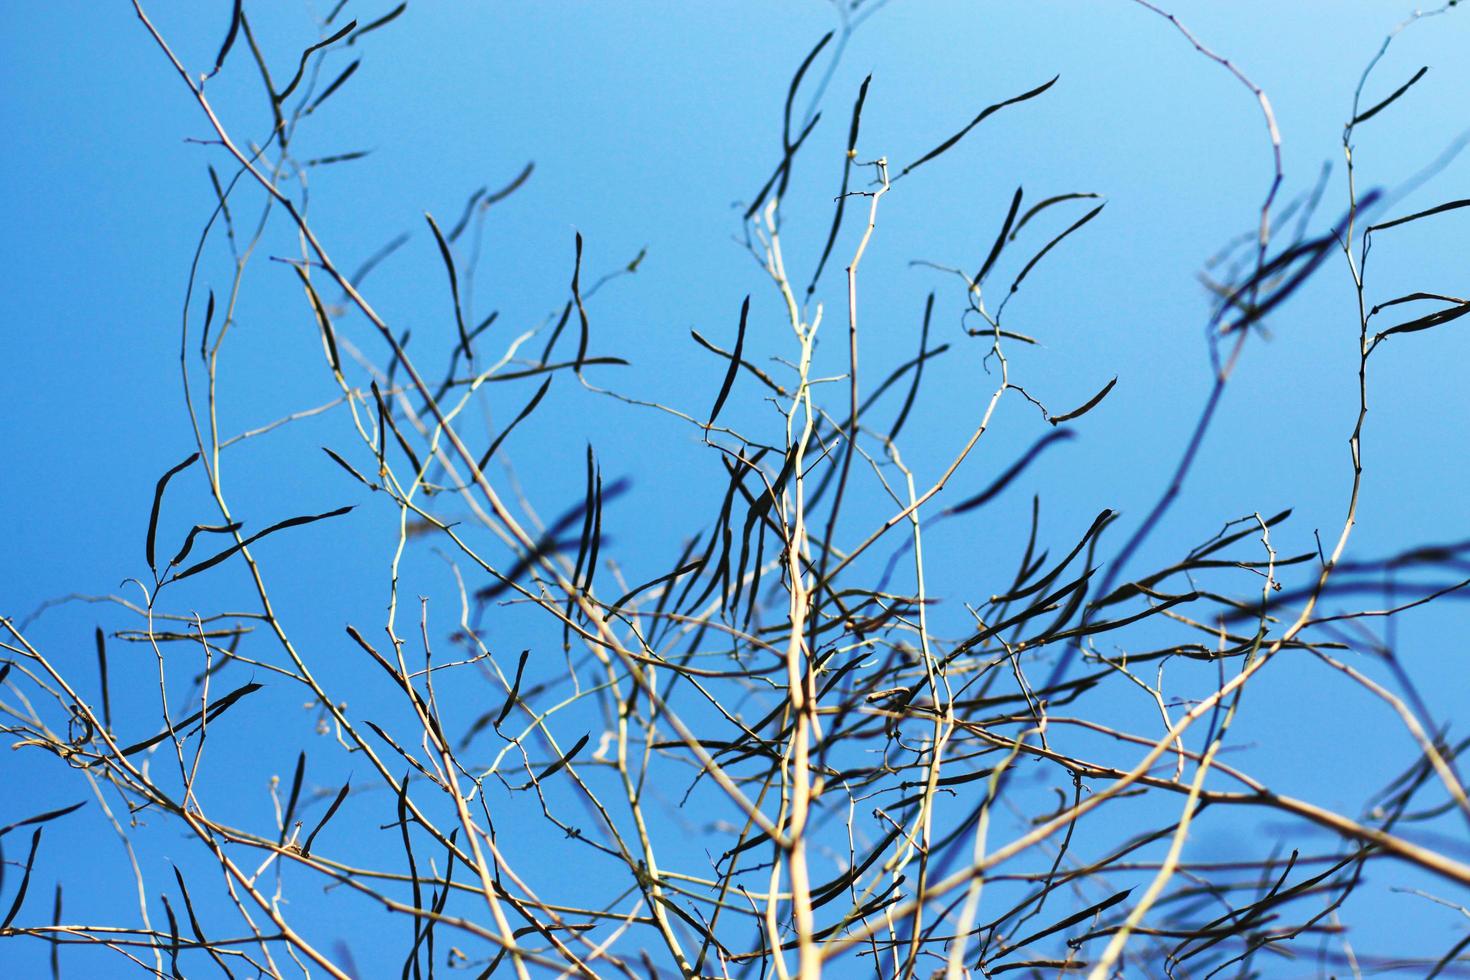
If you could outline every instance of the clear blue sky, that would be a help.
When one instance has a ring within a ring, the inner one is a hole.
[[[1045,97],[999,114],[886,196],[862,281],[863,361],[876,376],[913,355],[925,295],[938,289],[934,335],[967,351],[934,362],[904,458],[930,478],[975,421],[993,382],[959,334],[958,282],[910,262],[976,267],[1019,184],[1030,201],[1077,190],[1103,194],[1108,207],[1032,275],[1007,312],[1008,326],[1042,340],[1012,359],[1013,377],[1056,412],[1078,405],[1116,374],[1119,385],[1067,446],[1044,457],[985,522],[933,541],[931,560],[957,591],[987,597],[1010,569],[1032,491],[1058,544],[1107,506],[1136,523],[1164,484],[1208,389],[1207,296],[1195,275],[1214,251],[1252,226],[1272,170],[1259,110],[1249,93],[1160,19],[1132,2],[890,2],[855,34],[831,80],[820,126],[797,161],[787,211],[787,250],[807,264],[825,235],[852,97],[872,73],[859,155],[909,163],[987,105],[1061,75]],[[452,223],[474,188],[501,185],[534,160],[528,185],[492,212],[474,292],[479,315],[498,308],[502,338],[540,324],[565,298],[575,229],[586,239],[586,278],[619,268],[646,246],[638,274],[611,282],[589,307],[595,348],[634,360],[626,375],[592,376],[701,416],[724,368],[687,339],[690,328],[728,343],[742,296],[754,293],[749,351],[790,351],[776,297],[737,241],[741,209],[778,161],[781,104],[794,66],[836,20],[827,2],[413,3],[395,24],[327,62],[329,75],[362,53],[363,66],[303,129],[299,158],[372,152],[310,173],[312,222],[347,268],[403,230],[413,238],[369,280],[371,299],[392,325],[442,340],[454,331],[442,269],[421,213]],[[0,318],[9,398],[0,421],[0,612],[17,618],[66,593],[132,595],[122,581],[146,572],[142,546],[155,479],[193,448],[178,377],[179,318],[188,263],[210,206],[208,126],[126,2],[0,4],[0,215]],[[1355,315],[1348,271],[1337,257],[1249,346],[1184,496],[1140,562],[1171,557],[1237,516],[1297,508],[1274,542],[1283,554],[1312,549],[1314,528],[1334,535],[1345,507],[1355,389]],[[337,411],[232,449],[226,475],[240,512],[257,528],[288,515],[359,504],[341,526],[284,537],[260,551],[295,637],[345,677],[361,668],[341,626],[381,622],[393,521],[314,448],[349,438],[350,421]],[[1169,9],[1267,91],[1280,121],[1287,201],[1333,168],[1315,228],[1325,228],[1345,205],[1340,138],[1360,71],[1410,6],[1381,0],[1181,3]],[[1466,458],[1470,336],[1458,324],[1392,342],[1376,360],[1364,454],[1369,468],[1352,555],[1377,556],[1424,541],[1470,538]],[[595,443],[606,475],[633,481],[607,529],[631,581],[668,566],[682,538],[714,517],[700,491],[722,473],[686,427],[558,385],[559,404],[531,421],[510,455],[547,518],[579,499],[583,442]],[[1330,806],[1354,807],[1378,778],[1413,759],[1389,712],[1315,666],[1288,664],[1248,699],[1239,743],[1292,736],[1298,755],[1248,754],[1250,770]],[[335,396],[293,274],[266,256],[292,254],[291,235],[279,225],[252,266],[221,383],[222,432],[244,431]],[[1470,128],[1470,22],[1457,12],[1419,24],[1394,43],[1364,94],[1374,102],[1426,64],[1431,70],[1399,105],[1363,126],[1356,140],[1360,187],[1400,188]],[[1374,252],[1370,301],[1420,289],[1464,295],[1464,213],[1414,225]],[[94,806],[49,829],[43,881],[61,877],[77,919],[130,885],[120,848]],[[1451,604],[1405,618],[1397,634],[1408,666],[1442,722],[1470,696],[1461,609]],[[270,821],[265,779],[288,773],[316,718],[287,693],[249,717],[262,739],[220,798]],[[1452,911],[1380,887],[1352,908],[1368,946],[1439,952],[1460,924]],[[230,2],[157,2],[148,11],[191,69],[207,69],[227,27]],[[80,798],[50,760],[4,752],[0,824]],[[132,625],[106,607],[76,603],[46,613],[31,638],[80,673],[90,661],[92,628]],[[1037,413],[1015,398],[997,416],[994,438],[958,476],[960,494],[981,488],[1045,427]],[[258,81],[242,42],[210,90],[228,127],[246,138],[266,132]],[[247,3],[278,73],[313,34],[313,2]],[[452,579],[427,547],[406,563],[404,595],[427,595],[444,636],[455,618]],[[1470,158],[1456,158],[1393,213],[1470,196]],[[116,643],[121,711],[144,704],[152,656]],[[247,601],[242,571],[175,596],[176,611]],[[179,484],[171,533],[212,515],[202,485]],[[0,973],[41,976],[45,949],[0,943]],[[313,922],[350,940],[360,965],[378,941],[351,923]],[[835,256],[821,295],[836,326],[843,306],[840,257]],[[324,752],[314,785],[338,786],[351,765]],[[216,248],[202,282],[224,288],[226,257]],[[393,4],[352,0],[347,13],[369,21]],[[173,839],[150,841],[145,858],[164,868]],[[846,356],[831,336],[822,363],[838,374]],[[531,815],[502,834],[545,835]],[[1228,854],[1233,842],[1204,835],[1199,847]]]

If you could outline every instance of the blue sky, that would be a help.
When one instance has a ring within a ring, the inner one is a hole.
[[[976,267],[1019,184],[1030,201],[1071,191],[1103,194],[1107,209],[1033,272],[1007,312],[1008,326],[1042,341],[1012,356],[1012,376],[1056,412],[1079,405],[1115,375],[1119,384],[1068,445],[1044,456],[985,520],[933,539],[930,560],[958,594],[989,595],[1011,568],[1033,491],[1058,546],[1109,506],[1134,527],[1165,483],[1208,390],[1207,296],[1196,275],[1213,252],[1252,226],[1272,173],[1263,124],[1252,95],[1156,16],[1134,3],[957,3],[893,0],[854,34],[828,85],[822,122],[797,160],[786,207],[785,248],[807,268],[825,236],[852,97],[871,73],[859,155],[913,161],[984,107],[1061,75],[1045,97],[1002,112],[885,196],[861,283],[863,362],[874,377],[914,355],[925,295],[937,291],[934,334],[957,351],[934,362],[903,452],[930,479],[971,429],[992,384],[975,343],[961,343],[957,281],[912,262]],[[491,211],[474,285],[477,314],[499,309],[504,338],[541,324],[565,299],[575,231],[584,237],[586,278],[619,269],[646,247],[638,273],[610,282],[589,306],[594,351],[627,355],[634,365],[589,378],[702,415],[724,367],[689,341],[689,329],[728,344],[742,297],[753,294],[749,350],[790,355],[777,297],[738,242],[741,208],[778,162],[780,110],[793,68],[836,19],[827,2],[414,4],[391,26],[327,60],[327,78],[361,53],[363,67],[301,130],[300,159],[369,150],[367,157],[310,171],[310,219],[347,268],[404,230],[413,237],[367,281],[376,308],[430,346],[454,334],[442,266],[421,214],[452,223],[475,188],[503,185],[534,160],[527,186]],[[141,548],[155,479],[193,448],[179,383],[179,321],[188,262],[211,204],[206,122],[124,2],[0,5],[0,117],[7,135],[0,192],[0,320],[7,363],[0,612],[17,618],[66,593],[130,594],[119,582],[146,571]],[[1297,508],[1276,542],[1282,554],[1312,549],[1314,528],[1334,537],[1345,507],[1355,386],[1355,308],[1346,266],[1335,257],[1247,349],[1182,499],[1138,561],[1167,560],[1237,516]],[[351,518],[260,546],[284,619],[344,685],[360,670],[341,625],[381,620],[393,521],[315,449],[351,436],[340,410],[244,443],[227,457],[227,484],[251,526],[353,502]],[[1269,93],[1283,137],[1283,203],[1310,190],[1332,165],[1315,230],[1326,228],[1345,207],[1341,137],[1359,74],[1408,7],[1394,2],[1181,3],[1169,9]],[[547,519],[580,498],[583,444],[594,443],[606,474],[632,483],[607,529],[631,581],[662,571],[713,506],[700,491],[723,477],[688,427],[558,384],[559,398],[508,445],[518,475]],[[1421,542],[1470,538],[1465,502],[1466,334],[1455,325],[1390,341],[1375,360],[1365,452],[1368,469],[1351,556],[1380,556]],[[1293,741],[1298,754],[1248,753],[1251,771],[1329,806],[1356,807],[1367,790],[1413,758],[1390,713],[1312,665],[1291,663],[1249,697],[1239,743]],[[221,380],[221,431],[242,432],[335,396],[295,275],[268,255],[292,255],[292,235],[280,225],[251,267]],[[1470,129],[1470,27],[1455,11],[1415,26],[1394,43],[1364,91],[1372,103],[1427,64],[1431,70],[1399,105],[1363,125],[1356,139],[1359,188],[1402,189]],[[1370,301],[1422,289],[1461,295],[1466,218],[1454,215],[1385,233],[1373,255]],[[1397,634],[1409,669],[1441,722],[1464,703],[1463,613],[1452,604],[1404,617]],[[268,823],[267,773],[287,775],[316,718],[286,694],[252,718],[270,752],[215,763],[251,774],[237,786],[220,776],[219,799]],[[116,841],[94,812],[49,829],[47,861],[82,911],[128,883]],[[1441,951],[1459,925],[1453,912],[1380,887],[1351,910],[1368,946]],[[147,9],[187,65],[203,71],[220,45],[231,4],[156,2]],[[1047,428],[1033,407],[1010,398],[982,449],[956,477],[961,496],[981,488]],[[30,634],[78,672],[90,661],[92,628],[121,629],[126,620],[101,606],[75,602],[44,614]],[[257,77],[241,45],[209,91],[229,128],[246,139],[266,132]],[[54,779],[51,761],[8,752],[0,766],[26,793],[0,805],[0,824],[73,799],[77,787]],[[247,4],[278,73],[314,33],[312,3]],[[457,614],[446,564],[425,547],[406,562],[404,595],[426,595],[444,635]],[[1470,159],[1457,158],[1387,209],[1395,215],[1467,195]],[[248,599],[243,571],[226,567],[218,579],[178,591],[177,612]],[[168,499],[174,536],[209,509],[202,481],[181,482]],[[144,710],[151,660],[138,649],[118,705]],[[738,386],[730,417],[772,431],[771,407]],[[842,242],[818,296],[839,325]],[[45,951],[4,944],[0,960],[29,977]],[[226,282],[228,256],[215,244],[206,254],[205,283]],[[321,786],[338,786],[352,766],[322,751]],[[1214,823],[1199,846],[1229,852],[1236,843]],[[366,22],[392,5],[352,0],[347,12]],[[818,359],[837,374],[846,357],[832,336]],[[535,388],[516,386],[497,410],[504,420]],[[362,703],[393,711],[388,693],[364,687]],[[523,625],[509,616],[499,641],[516,646]],[[374,833],[364,824],[350,845],[370,852]],[[175,842],[152,840],[148,857],[162,862]],[[514,832],[553,843],[531,818]],[[372,340],[359,322],[342,334],[362,347]]]

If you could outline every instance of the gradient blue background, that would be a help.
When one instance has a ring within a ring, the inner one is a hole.
[[[1135,523],[1163,486],[1208,388],[1202,262],[1253,223],[1270,176],[1268,145],[1252,96],[1155,16],[1131,3],[954,3],[895,0],[857,32],[831,82],[822,125],[795,164],[785,243],[800,280],[825,235],[852,96],[872,72],[860,154],[906,164],[989,104],[1061,75],[1045,98],[1001,113],[885,197],[862,280],[863,358],[871,380],[914,354],[924,295],[938,289],[934,335],[958,349],[934,363],[903,446],[924,483],[972,427],[994,382],[958,333],[958,283],[909,261],[977,266],[1018,183],[1031,201],[1072,190],[1105,194],[1107,210],[1033,273],[1007,312],[1008,326],[1042,339],[1039,348],[1012,351],[1013,377],[1057,412],[1078,405],[1116,374],[1118,387],[1078,428],[1081,438],[1044,458],[982,523],[929,541],[930,558],[955,593],[985,598],[1010,574],[1030,492],[1044,492],[1044,526],[1063,543],[1106,505]],[[755,294],[748,352],[791,354],[776,297],[738,243],[740,208],[778,161],[780,109],[792,70],[835,18],[828,3],[413,3],[397,23],[328,61],[327,77],[361,52],[364,66],[310,121],[295,149],[301,159],[369,148],[369,157],[311,172],[311,221],[348,269],[401,230],[414,238],[369,280],[368,294],[390,324],[446,347],[454,329],[440,264],[421,212],[452,222],[475,187],[501,185],[534,159],[532,181],[491,213],[476,288],[478,313],[501,310],[494,336],[510,337],[561,308],[570,274],[573,228],[586,237],[586,276],[617,269],[647,246],[640,272],[609,284],[590,307],[595,353],[626,354],[636,366],[592,378],[702,416],[723,366],[687,340],[690,327],[728,344],[741,296]],[[8,3],[0,7],[0,215],[0,317],[8,395],[0,423],[0,611],[18,617],[67,592],[129,594],[119,581],[145,572],[141,546],[155,478],[193,448],[179,387],[178,332],[186,268],[213,198],[203,168],[221,153],[184,140],[210,135],[197,107],[124,3]],[[1273,539],[1282,555],[1312,549],[1312,529],[1334,538],[1345,506],[1355,388],[1355,314],[1348,270],[1335,258],[1248,349],[1184,496],[1139,562],[1170,559],[1235,516],[1297,508]],[[352,518],[260,546],[281,616],[299,644],[346,678],[365,668],[340,632],[345,621],[379,630],[394,522],[314,448],[347,439],[345,418],[332,413],[227,452],[226,489],[251,525],[354,502]],[[1421,542],[1470,538],[1466,501],[1467,333],[1457,325],[1390,341],[1374,360],[1363,497],[1351,555],[1378,556]],[[1305,0],[1295,3],[1178,3],[1169,9],[1270,94],[1283,136],[1286,199],[1311,188],[1325,162],[1334,167],[1317,228],[1343,209],[1341,134],[1358,76],[1406,4]],[[509,445],[518,473],[548,518],[579,499],[583,438],[594,441],[608,475],[631,477],[635,491],[607,520],[630,581],[661,571],[715,506],[699,491],[722,472],[689,429],[558,384],[559,399]],[[1292,753],[1250,751],[1246,769],[1327,806],[1357,807],[1367,791],[1414,757],[1391,712],[1315,664],[1283,664],[1248,696],[1237,743],[1291,741]],[[290,235],[278,225],[252,266],[221,376],[222,432],[242,431],[336,395],[293,274],[266,256],[293,253]],[[1457,11],[1419,24],[1397,40],[1365,90],[1371,103],[1427,64],[1431,72],[1401,103],[1359,130],[1359,187],[1399,187],[1470,129],[1470,27]],[[49,829],[29,918],[42,916],[53,877],[66,881],[70,920],[117,904],[109,889],[130,887],[117,843],[93,808]],[[1464,295],[1466,219],[1459,213],[1385,234],[1373,254],[1370,301],[1421,289]],[[1469,690],[1462,611],[1451,603],[1404,617],[1396,639],[1439,724],[1461,713]],[[1345,909],[1355,944],[1437,956],[1465,926],[1455,912],[1375,883]],[[147,9],[188,66],[203,71],[219,46],[231,5],[155,2]],[[92,627],[131,625],[102,607],[73,604],[46,613],[28,635],[73,671],[90,677]],[[79,797],[48,760],[6,752],[0,824]],[[957,481],[961,494],[980,488],[1044,429],[1035,410],[1013,398]],[[239,709],[279,758],[242,758],[286,777],[315,717],[289,692],[269,709]],[[266,132],[258,79],[242,43],[209,92],[237,137]],[[250,5],[276,73],[314,35],[308,4]],[[428,595],[442,636],[457,615],[444,564],[426,549],[409,559],[403,596]],[[1394,214],[1469,195],[1470,159],[1456,159]],[[172,596],[175,612],[247,598],[239,568]],[[170,495],[174,533],[212,515],[197,480]],[[151,655],[114,644],[115,669],[140,673],[114,697],[147,699]],[[220,779],[220,799],[270,821],[264,783]],[[41,976],[46,950],[7,942],[0,950],[6,976]],[[839,245],[821,293],[836,328],[848,234]],[[322,936],[348,935],[360,966],[376,942],[353,922],[321,923]],[[313,785],[338,786],[348,767],[324,751]],[[1463,902],[1451,887],[1405,872],[1394,879]],[[736,420],[771,425],[748,387]],[[1231,851],[1219,830],[1201,833],[1199,854]],[[228,273],[216,248],[202,282],[220,287]],[[822,363],[837,374],[846,356],[830,334]],[[367,21],[392,5],[353,1],[347,12]],[[531,391],[517,386],[500,403],[501,422]],[[369,345],[361,322],[343,336]]]

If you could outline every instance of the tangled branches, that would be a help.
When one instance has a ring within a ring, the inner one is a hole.
[[[472,197],[452,224],[427,216],[453,328],[411,341],[369,302],[366,276],[407,240],[402,235],[349,272],[334,258],[329,235],[310,220],[297,130],[359,70],[325,71],[329,57],[362,40],[366,48],[403,12],[322,25],[321,37],[277,76],[241,4],[208,75],[190,70],[137,2],[141,24],[210,125],[215,200],[189,271],[180,354],[195,445],[157,481],[145,538],[146,575],[103,601],[129,624],[94,635],[95,661],[39,649],[26,622],[1,619],[1,696],[11,747],[43,755],[82,798],[58,810],[12,812],[25,796],[12,794],[0,838],[28,829],[0,938],[49,945],[53,973],[75,946],[160,976],[1252,976],[1288,962],[1341,971],[1405,969],[1418,975],[1463,975],[1466,946],[1384,952],[1354,949],[1344,911],[1381,865],[1389,879],[1470,887],[1461,835],[1470,803],[1457,771],[1462,742],[1419,696],[1399,651],[1368,627],[1429,603],[1462,599],[1470,543],[1407,545],[1381,559],[1349,555],[1370,447],[1364,444],[1371,364],[1382,343],[1452,322],[1470,305],[1425,287],[1385,300],[1366,278],[1372,243],[1409,222],[1448,220],[1464,199],[1405,214],[1395,194],[1360,191],[1353,175],[1355,129],[1406,95],[1423,72],[1375,103],[1358,91],[1341,144],[1347,160],[1346,198],[1332,211],[1322,187],[1280,208],[1281,139],[1267,94],[1172,16],[1137,0],[1251,92],[1264,116],[1272,163],[1257,228],[1211,263],[1207,336],[1214,380],[1173,472],[1141,521],[1107,509],[1061,538],[1043,527],[1038,497],[1019,554],[990,553],[959,571],[925,561],[934,541],[983,518],[1032,465],[1091,421],[1118,379],[1054,412],[1014,377],[1008,354],[1034,337],[1005,325],[1007,308],[1035,272],[1093,229],[1107,204],[1091,191],[1029,201],[1016,190],[974,273],[925,261],[960,281],[925,301],[917,355],[873,377],[859,361],[866,256],[887,206],[917,172],[1004,113],[1038,111],[1056,79],[999,99],[902,167],[873,152],[861,125],[872,78],[854,93],[838,196],[820,251],[788,264],[783,200],[849,36],[883,4],[839,4],[840,25],[800,63],[785,99],[781,159],[750,202],[740,240],[760,273],[760,287],[729,313],[731,341],[693,337],[718,363],[717,384],[677,403],[644,399],[624,372],[637,352],[604,353],[594,300],[606,283],[638,270],[644,255],[595,280],[577,234],[567,294],[541,325],[505,341],[474,305],[474,274],[488,210],[529,184],[531,167]],[[1356,414],[1347,420],[1351,468],[1337,532],[1298,552],[1289,512],[1225,519],[1218,532],[1188,547],[1157,541],[1224,403],[1236,367],[1267,319],[1324,269],[1345,264],[1358,308]],[[1293,751],[1288,737],[1229,762],[1253,694],[1291,663],[1365,692],[1415,747],[1372,798],[1330,808],[1252,769],[1252,760]],[[568,389],[633,418],[677,424],[693,451],[718,460],[717,482],[690,476],[683,492],[701,514],[671,562],[603,532],[627,481],[603,479],[612,463],[568,434],[538,445],[524,435]],[[221,435],[219,371],[252,258],[270,235],[289,237],[297,310],[318,336],[332,399],[232,437]],[[388,601],[382,622],[345,624],[329,657],[294,624],[311,604],[280,601],[270,547],[293,539],[321,549],[340,528],[388,530]],[[236,447],[308,419],[330,422],[333,493],[351,501],[250,530],[223,464]],[[136,894],[108,894],[105,916],[71,924],[58,886],[49,919],[36,898],[45,830],[91,818],[111,825],[136,884]],[[926,366],[952,345],[930,345],[938,295],[965,307],[954,350],[971,350],[981,384],[951,400],[974,419],[939,467],[909,465],[902,436],[920,426]],[[272,125],[259,143],[238,136],[207,95],[209,78],[245,54],[259,69]],[[518,454],[575,457],[586,472],[577,502],[546,520],[539,509],[565,487],[530,494],[507,461]],[[1002,460],[986,438],[1003,403],[1035,406],[1047,430],[1018,457]],[[249,586],[249,607],[195,612],[189,602],[228,570]],[[310,750],[256,705],[306,702],[320,736]],[[451,583],[453,628],[413,556],[438,555]],[[109,639],[151,654],[151,671],[110,669]],[[840,264],[846,274],[840,315],[815,299]],[[1231,840],[1229,854],[1213,861],[1190,851],[1213,830]],[[205,286],[221,238],[229,253],[227,285]],[[268,807],[238,774],[287,771],[270,781]],[[983,489],[955,499],[960,476],[983,472]],[[779,323],[774,367],[756,352]],[[1401,305],[1438,305],[1385,327]]]

